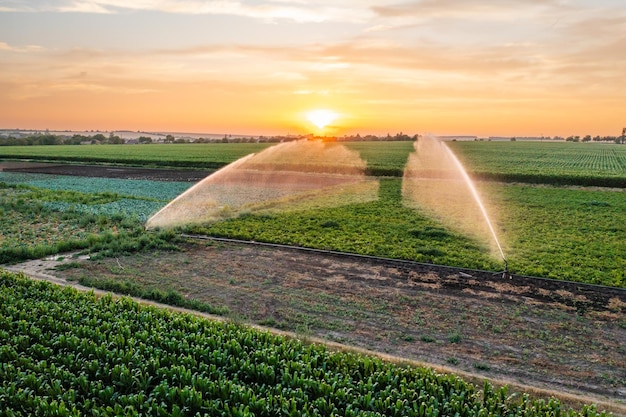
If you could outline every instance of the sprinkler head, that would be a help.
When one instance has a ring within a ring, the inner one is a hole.
[[[508,270],[508,262],[506,259],[502,259],[504,260],[504,269],[502,277],[511,279],[511,277]]]

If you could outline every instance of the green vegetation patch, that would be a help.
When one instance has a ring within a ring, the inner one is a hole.
[[[480,184],[495,208],[496,229],[503,246],[510,270],[514,273],[621,287],[626,286],[626,243],[623,238],[626,233],[626,200],[621,192],[498,184]],[[215,236],[295,245],[314,248],[427,262],[445,265],[497,271],[503,267],[502,260],[489,256],[488,242],[479,242],[457,233],[415,210],[403,206],[400,194],[401,181],[397,179],[382,179],[378,201],[324,209],[259,215],[247,214],[234,219],[189,228],[190,232]]]
[[[550,142],[459,141],[448,143],[465,165],[469,173],[475,178],[512,182],[520,182],[541,184],[626,187],[626,146],[614,144]],[[65,145],[43,146],[0,146],[0,158],[58,161],[76,161],[84,163],[99,163],[168,167],[184,167],[208,169],[220,168],[251,153],[256,153],[276,144],[264,143],[213,143],[209,144],[149,144],[138,146],[102,145],[79,146]],[[408,155],[415,150],[411,141],[375,141],[371,142],[346,142],[341,144],[357,152],[367,162],[368,174],[379,176],[402,176]]]
[[[196,300],[186,298],[178,292],[174,290],[164,290],[156,288],[151,288],[147,289],[143,288],[135,282],[126,280],[101,279],[83,276],[77,281],[82,285],[116,293],[117,294],[128,295],[154,301],[165,304],[191,309],[197,311],[220,315],[225,315],[229,313],[229,309],[225,307],[215,307],[207,303]]]
[[[508,397],[506,388],[495,390],[486,382],[483,391],[455,376],[436,373],[430,369],[399,366],[375,358],[342,352],[330,352],[321,346],[312,345],[231,324],[213,322],[192,316],[139,305],[127,298],[97,297],[92,293],[84,293],[0,271],[0,410],[12,416],[145,415],[306,416],[310,415],[377,416],[478,415],[537,416],[541,415],[592,416],[604,415],[591,406],[584,406],[580,412],[566,409],[558,400],[531,400],[527,394],[515,400]]]
[[[626,206],[626,199],[623,192],[512,185],[493,186],[501,197],[498,208],[504,231],[502,237],[507,248],[506,252],[513,270],[523,274],[622,287],[626,286]]]
[[[391,176],[400,177],[403,175],[404,167],[407,161],[409,154],[414,151],[414,143],[409,141],[400,141],[398,142],[348,142],[344,144],[348,149],[357,151],[362,159],[367,162],[367,171],[369,175],[380,176]]]
[[[451,142],[450,146],[463,161],[467,168],[475,177],[510,182],[521,182],[560,185],[581,185],[585,186],[626,187],[626,146],[615,144],[568,143],[518,142],[482,142]]]
[[[85,195],[77,192],[52,191],[27,187],[15,187],[0,183],[0,214],[2,218],[0,225],[0,264],[17,262],[29,259],[37,259],[49,255],[77,250],[99,251],[103,254],[114,254],[159,247],[174,248],[175,235],[171,232],[163,232],[155,234],[146,234],[139,216],[126,214],[118,208],[109,214],[97,209],[90,213],[80,208],[101,208],[110,204],[119,204],[121,200],[103,204],[96,204],[118,197],[106,194]],[[84,205],[81,201],[88,201]]]
[[[352,204],[340,207],[261,215],[245,214],[237,218],[201,226],[189,227],[188,232],[215,236],[295,245],[314,248],[434,263],[492,270],[501,268],[497,259],[492,259],[488,254],[488,242],[479,242],[445,229],[434,220],[423,216],[418,211],[402,206],[401,189],[401,179],[381,179],[378,201],[366,203]]]
[[[173,199],[193,185],[189,182],[169,181],[158,181],[127,179],[71,176],[0,172],[0,181],[9,184],[20,184],[48,190],[62,191],[74,191],[79,193],[96,194],[108,193],[119,197],[152,200],[163,202],[167,202]]]
[[[82,146],[64,145],[36,146],[12,146],[0,147],[0,158],[10,159],[12,158],[51,161],[68,161],[88,163],[99,163],[180,167],[211,168],[219,168],[251,153],[259,152],[272,144],[257,143],[233,144],[216,143],[214,144],[147,144],[139,146],[99,145]]]

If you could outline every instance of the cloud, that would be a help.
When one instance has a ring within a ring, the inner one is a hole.
[[[40,12],[55,11],[59,7],[61,2],[58,0],[0,0],[0,12]]]
[[[295,0],[274,0],[257,2],[232,0],[110,0],[76,0],[66,1],[60,0],[55,2],[47,1],[41,3],[31,0],[17,3],[9,3],[5,6],[0,5],[0,10],[9,11],[47,11],[104,14],[118,13],[125,10],[140,11],[154,11],[166,13],[197,15],[228,15],[273,21],[280,20],[289,20],[302,23],[309,22],[342,21],[362,21],[373,15],[370,11],[361,7],[356,7],[349,1],[340,6],[335,3],[321,1],[315,4],[305,1]]]
[[[0,51],[18,53],[30,53],[37,52],[45,50],[43,47],[35,45],[28,45],[19,47],[10,45],[4,42],[0,42]]]
[[[78,1],[73,3],[66,6],[60,6],[56,11],[63,12],[81,13],[100,14],[108,14],[112,13],[112,11],[101,5],[96,2]]]
[[[556,6],[562,3],[556,0],[501,0],[497,2],[485,0],[424,0],[381,6],[373,6],[372,10],[380,17],[386,18],[413,17],[423,18],[428,17],[466,17],[474,15],[486,18],[491,15],[506,15],[514,17],[519,16],[519,12],[526,10],[530,7]]]

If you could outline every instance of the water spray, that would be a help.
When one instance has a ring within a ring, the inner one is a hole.
[[[378,196],[378,181],[365,176],[366,163],[357,152],[339,144],[330,145],[318,140],[297,140],[273,145],[258,153],[248,155],[211,174],[169,203],[146,222],[146,229],[160,227],[165,228],[195,224],[204,224],[237,217],[243,213],[270,213],[300,210],[312,207],[334,207],[357,202],[374,201]]]
[[[454,162],[458,170],[461,174],[473,197],[475,202],[476,202],[494,240],[501,256],[505,263],[505,271],[507,268],[507,262],[502,248],[492,223],[480,196],[473,182],[467,173],[460,161],[448,146],[444,143],[440,142],[450,157]]]
[[[467,173],[463,165],[446,143],[433,136],[423,136],[414,144],[415,152],[410,155],[405,169],[403,185],[403,197],[408,204],[421,210],[425,210],[451,228],[481,240],[486,239],[490,242],[491,255],[499,257],[504,261],[504,271],[496,273],[509,278],[508,263],[486,207],[474,183]]]
[[[441,142],[451,158],[452,158],[463,177],[473,196],[475,201],[478,205],[486,223],[492,235],[493,239],[496,244],[504,264],[504,270],[496,274],[502,274],[502,278],[511,278],[508,269],[508,262],[507,260],[489,216],[484,205],[474,184],[461,163],[452,151],[445,143]]]

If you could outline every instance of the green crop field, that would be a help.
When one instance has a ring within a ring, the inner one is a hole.
[[[626,188],[626,146],[615,144],[576,143],[510,142],[453,142],[449,144],[454,151],[460,155],[470,171],[479,177],[499,180],[564,185],[591,185]]]
[[[266,148],[271,144],[173,144],[117,145],[89,145],[79,146],[73,145],[37,146],[9,146],[0,148],[0,159],[26,159],[52,161],[66,161],[90,163],[96,162],[100,163],[146,165],[206,168],[218,168],[249,154],[258,152]]]
[[[92,192],[73,191],[77,184],[84,186],[84,179],[78,180],[72,177],[64,177],[53,180],[49,179],[41,183],[41,176],[17,175],[0,172],[0,212],[2,219],[0,226],[0,263],[8,263],[28,259],[33,259],[78,249],[89,249],[93,251],[127,252],[150,248],[168,246],[166,240],[171,238],[171,233],[145,234],[141,216],[146,216],[162,207],[167,201],[151,198],[116,194],[113,188],[100,188],[93,185]],[[29,186],[27,179],[36,182],[40,187]],[[96,182],[95,185],[102,186],[103,182]],[[66,186],[58,186],[67,180]],[[43,188],[44,184],[52,189]]]
[[[626,146],[613,144],[576,143],[511,142],[473,142],[448,142],[450,146],[466,164],[466,169],[475,176],[487,179],[561,185],[593,185],[626,188]],[[76,146],[68,145],[44,146],[12,146],[0,147],[0,159],[24,159],[94,163],[104,163],[187,167],[216,169],[249,154],[262,151],[273,144],[235,144],[217,143],[206,144],[97,145]],[[350,142],[343,144],[349,149],[358,151],[361,157],[367,161],[368,169],[375,175],[401,176],[409,153],[413,151],[413,144],[409,142]]]
[[[209,415],[232,416],[476,416],[605,416],[593,407],[585,406],[580,411],[570,410],[555,399],[533,401],[526,395],[514,398],[508,396],[506,388],[494,389],[487,382],[482,390],[456,376],[437,373],[429,369],[395,365],[376,358],[341,352],[330,352],[322,346],[309,344],[232,324],[210,321],[189,315],[139,305],[127,298],[113,299],[110,295],[98,298],[92,293],[84,293],[0,271],[0,411],[5,416],[76,416],[83,415],[116,416],[153,415],[158,416]]]
[[[515,273],[622,287],[626,286],[626,225],[626,201],[622,192],[590,190],[575,190],[503,184],[483,185],[488,195],[492,196],[498,216],[497,226],[511,271]],[[191,232],[226,237],[295,245],[479,269],[496,270],[503,268],[502,260],[488,255],[488,242],[480,242],[451,231],[437,221],[403,205],[400,193],[401,179],[386,179],[381,181],[378,201],[338,207],[295,212],[257,215],[251,214],[199,227],[191,227]]]
[[[626,181],[626,172],[618,170],[626,154],[626,147],[613,144],[594,144],[522,142],[452,142],[452,146],[474,174],[488,173],[500,181],[479,183],[495,210],[496,228],[504,247],[511,271],[516,273],[625,287],[626,243],[624,239],[626,219],[626,200],[621,189],[571,189],[501,182],[523,174],[525,181],[553,184],[570,181]],[[340,207],[258,215],[250,212],[241,217],[192,229],[208,234],[407,259],[456,266],[493,270],[502,269],[502,260],[487,254],[488,242],[480,242],[451,230],[436,220],[403,205],[400,178],[381,179],[379,200]],[[43,251],[33,249],[42,242],[26,237],[46,234],[33,228],[12,202],[17,183],[58,192],[50,194],[21,191],[22,206],[43,207],[68,218],[70,208],[79,224],[81,216],[125,216],[143,222],[191,184],[186,183],[33,175],[0,172],[0,180],[12,186],[4,189],[6,221],[2,224],[3,252],[15,247],[29,247],[20,252],[27,258]],[[65,152],[79,150],[86,159],[98,149],[98,158],[105,154],[110,160],[123,161],[125,153],[148,164],[155,164],[163,156],[165,165],[194,160],[199,163],[227,163],[251,151],[262,150],[267,144],[206,144],[156,145],[113,145],[29,147],[10,148],[51,158],[64,158]],[[353,142],[345,145],[358,153],[371,170],[396,174],[402,171],[414,144],[408,142]],[[49,233],[60,236],[45,252],[50,253],[58,242],[77,237],[63,237],[72,227],[57,221]],[[80,201],[61,190],[82,193]],[[14,250],[5,255],[5,259],[19,259]],[[12,243],[16,236],[22,236],[19,246]]]

